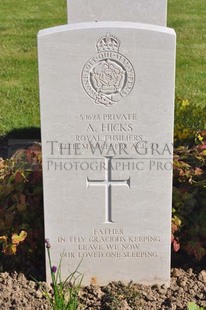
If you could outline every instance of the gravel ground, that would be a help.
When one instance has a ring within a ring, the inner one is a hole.
[[[111,283],[105,287],[93,286],[85,287],[80,293],[80,309],[100,310],[141,310],[146,309],[150,310],[179,309],[187,309],[187,303],[193,301],[206,310],[206,271],[202,270],[198,273],[193,272],[191,268],[186,271],[182,269],[175,268],[171,270],[171,287],[157,286],[147,287],[130,282],[128,285],[124,285],[120,282]],[[52,289],[50,285],[42,281],[40,285],[34,281],[26,279],[23,274],[14,272],[10,274],[5,272],[0,274],[0,310],[16,309],[15,310],[51,309],[42,291],[42,289],[52,293]]]

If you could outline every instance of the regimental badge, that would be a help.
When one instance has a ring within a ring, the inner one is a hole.
[[[101,104],[106,107],[110,107],[114,104],[119,102],[123,98],[128,96],[132,90],[135,82],[135,73],[132,65],[126,57],[119,53],[120,44],[120,40],[111,34],[107,34],[98,40],[96,45],[97,53],[90,59],[87,62],[83,68],[81,78],[83,87],[86,93],[93,99],[96,104]]]

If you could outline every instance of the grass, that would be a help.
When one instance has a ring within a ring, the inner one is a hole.
[[[66,23],[66,0],[48,0],[50,1],[22,0],[18,1],[14,0],[0,0],[0,137],[15,129],[33,127],[40,127],[40,122],[38,86],[37,45],[37,34],[40,29]]]
[[[206,36],[205,27],[206,5],[205,0],[186,0],[182,1],[178,0],[168,0],[168,26],[174,28],[177,34],[177,59],[176,82],[176,96],[181,98],[188,99],[195,104],[198,104],[202,106],[206,106]]]
[[[12,130],[17,129],[40,126],[38,86],[37,49],[36,51],[37,39],[37,32],[41,29],[50,27],[66,23],[66,0],[46,0],[42,1],[30,0],[0,0],[0,136],[6,135]],[[206,100],[205,84],[206,86],[206,44],[205,21],[206,9],[205,0],[168,0],[168,26],[175,28],[177,35],[177,63],[176,96],[189,99],[196,104],[205,105]]]

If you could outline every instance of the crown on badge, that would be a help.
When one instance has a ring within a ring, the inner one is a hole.
[[[114,36],[108,33],[109,34],[107,34],[99,39],[96,45],[97,49],[98,52],[109,51],[113,51],[117,52],[119,51],[120,43],[119,39],[118,39]]]

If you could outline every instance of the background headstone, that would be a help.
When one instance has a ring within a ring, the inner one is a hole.
[[[84,275],[84,284],[95,283],[103,285],[111,281],[132,281],[148,284],[169,282],[170,273],[171,211],[172,183],[172,158],[175,58],[175,34],[172,29],[143,24],[120,22],[90,22],[92,23],[73,24],[40,31],[38,38],[39,72],[40,89],[45,211],[45,237],[51,239],[53,264],[57,265],[62,255],[62,275],[65,279],[77,266],[81,260],[80,270]],[[50,272],[47,265],[47,277]]]
[[[68,16],[68,23],[88,22],[93,21],[124,21],[145,23],[166,26],[167,14],[167,0],[67,0]]]

